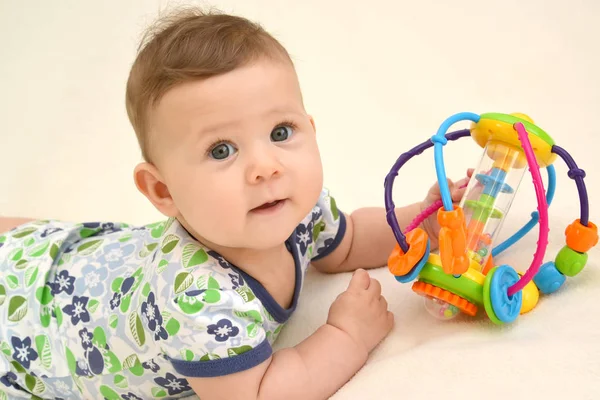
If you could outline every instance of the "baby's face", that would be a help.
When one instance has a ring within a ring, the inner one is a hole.
[[[152,143],[156,157],[155,163],[160,172],[178,210],[180,220],[192,234],[208,243],[228,247],[261,249],[279,245],[288,238],[298,224],[311,210],[316,203],[323,184],[322,165],[315,135],[314,123],[304,108],[297,76],[291,65],[267,61],[260,61],[226,74],[201,81],[182,84],[167,92],[150,118]]]

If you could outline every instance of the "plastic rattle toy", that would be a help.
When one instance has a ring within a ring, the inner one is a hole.
[[[556,145],[551,137],[524,114],[510,114],[490,113],[479,115],[471,113],[460,113],[450,117],[443,122],[433,137],[399,156],[385,180],[385,202],[388,222],[398,242],[388,259],[388,268],[398,282],[407,283],[414,281],[411,290],[424,297],[427,311],[442,319],[452,319],[460,313],[475,317],[482,308],[489,319],[496,324],[510,323],[537,306],[540,295],[553,293],[560,288],[568,277],[574,277],[583,269],[587,261],[587,252],[598,243],[598,230],[596,225],[589,221],[588,197],[584,181],[585,173],[566,150]],[[442,200],[430,207],[414,219],[403,233],[399,227],[392,198],[393,183],[401,167],[411,158],[434,146],[435,167]],[[555,193],[556,177],[553,164],[557,156],[563,159],[569,169],[568,176],[576,182],[580,201],[580,216],[565,229],[566,244],[551,262],[542,263],[548,243],[548,208]],[[443,148],[447,143],[470,135],[484,152],[463,197],[457,206],[452,203],[444,166]],[[537,211],[532,213],[531,220],[511,237],[499,245],[492,247],[520,184],[528,169],[531,175],[538,203]],[[494,265],[494,258],[519,240],[539,223],[539,236],[532,262],[524,274],[520,274],[509,265]],[[441,228],[439,234],[439,254],[430,253],[430,241],[425,231],[418,226],[435,211]],[[470,129],[446,133],[450,126],[460,121],[471,121]],[[539,168],[545,166],[548,176],[548,190],[545,192]]]

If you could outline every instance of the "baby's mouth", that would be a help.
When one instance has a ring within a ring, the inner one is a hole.
[[[281,200],[276,200],[272,202],[265,203],[258,207],[253,208],[251,211],[253,212],[257,212],[273,210],[277,208],[282,205],[287,200],[285,199],[279,199]]]

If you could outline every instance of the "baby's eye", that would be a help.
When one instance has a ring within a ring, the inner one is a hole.
[[[285,125],[283,126],[279,126],[274,129],[271,133],[271,140],[275,142],[279,142],[284,141],[289,139],[293,132],[293,128],[291,126]]]
[[[210,152],[210,156],[215,159],[218,160],[222,160],[227,158],[235,153],[236,151],[235,146],[234,148],[231,144],[225,143],[221,143],[215,146],[214,146]]]

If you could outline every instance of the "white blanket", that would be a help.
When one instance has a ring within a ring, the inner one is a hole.
[[[548,296],[541,296],[535,310],[521,316],[512,324],[497,327],[485,317],[476,318],[460,317],[446,322],[435,319],[424,309],[423,300],[411,290],[411,284],[402,284],[396,281],[386,268],[371,269],[370,274],[381,282],[383,291],[396,318],[396,325],[390,334],[371,355],[367,363],[332,399],[339,400],[362,399],[505,399],[512,398],[525,399],[534,396],[544,399],[600,399],[600,251],[596,248],[589,252],[587,267],[576,278],[569,278],[560,290]],[[282,333],[276,347],[292,346],[311,334],[318,326],[326,321],[328,306],[349,283],[350,274],[325,275],[311,269],[308,274],[305,288],[297,311]],[[499,256],[496,264],[508,263],[521,272],[528,268],[533,258],[538,232],[537,226],[520,242]],[[551,210],[550,239],[545,261],[552,260],[565,242],[564,229],[577,215],[578,210],[574,209],[572,217],[557,217]],[[520,227],[517,222],[505,225],[502,231],[505,238]]]

